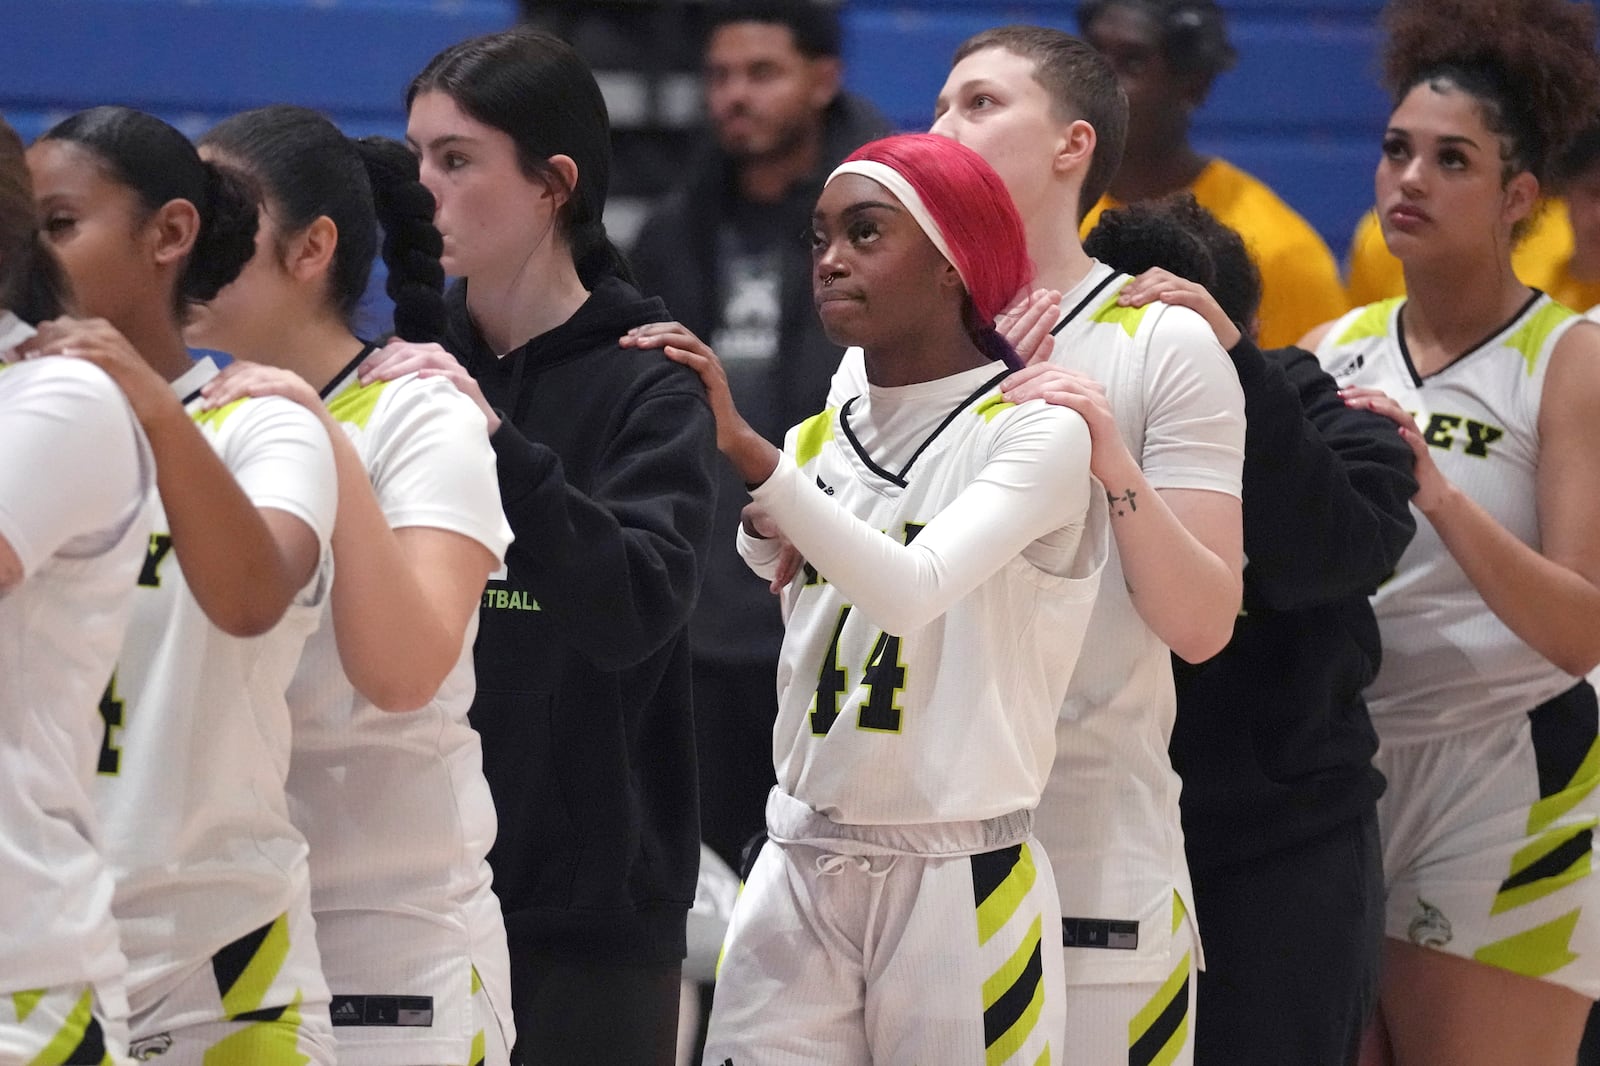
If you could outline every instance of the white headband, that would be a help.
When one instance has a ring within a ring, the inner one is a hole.
[[[951,253],[943,235],[914,187],[900,173],[884,163],[868,160],[855,160],[842,163],[830,174],[825,185],[841,175],[854,174],[866,177],[880,184],[899,200],[943,257],[955,267],[965,287],[970,293],[971,287],[957,262]]]

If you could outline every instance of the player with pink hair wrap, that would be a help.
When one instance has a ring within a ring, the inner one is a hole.
[[[995,319],[1033,279],[1034,267],[1027,253],[1024,226],[1001,179],[978,153],[948,138],[929,134],[906,134],[873,141],[854,152],[828,178],[851,172],[876,180],[899,198],[943,257],[956,268],[971,301],[968,329],[981,352],[1018,370],[1023,365],[1012,348],[995,330]]]
[[[655,348],[698,371],[706,385],[721,448],[752,491],[738,545],[753,571],[780,586],[787,626],[777,674],[779,705],[773,747],[777,781],[766,807],[769,842],[749,872],[726,939],[704,1061],[711,1066],[801,1066],[805,1064],[1025,1064],[1058,1061],[1066,1033],[1059,904],[1048,859],[1032,835],[1032,816],[1054,758],[1055,721],[1088,622],[1108,544],[1104,495],[1089,478],[1089,430],[1076,412],[1038,402],[1007,404],[999,387],[1016,355],[994,331],[994,316],[1032,276],[1020,220],[1002,182],[976,153],[944,138],[912,134],[873,142],[832,173],[812,215],[813,299],[830,339],[862,349],[869,390],[790,429],[781,452],[740,418],[713,350],[676,323],[640,326],[625,343]],[[810,562],[800,574],[776,573],[785,539]]]

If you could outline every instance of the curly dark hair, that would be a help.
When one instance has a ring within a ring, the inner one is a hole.
[[[1559,160],[1574,138],[1600,114],[1600,59],[1595,52],[1596,16],[1592,3],[1581,0],[1392,0],[1382,18],[1389,37],[1384,56],[1385,82],[1397,105],[1417,84],[1451,85],[1478,99],[1486,126],[1501,138],[1506,180],[1523,171],[1533,172],[1543,186],[1551,183]]]
[[[1262,282],[1259,268],[1243,236],[1199,203],[1191,193],[1183,192],[1168,197],[1174,217],[1206,247],[1215,268],[1215,283],[1208,288],[1223,310],[1244,332],[1253,333],[1252,325],[1258,318],[1262,296]]]
[[[1211,289],[1216,281],[1215,262],[1208,248],[1176,212],[1176,197],[1186,197],[1192,202],[1192,194],[1180,193],[1172,197],[1134,203],[1104,211],[1083,243],[1085,253],[1122,273],[1137,275],[1158,266],[1177,276]]]
[[[1085,252],[1121,272],[1136,275],[1154,266],[1206,287],[1229,318],[1247,333],[1258,315],[1262,292],[1260,274],[1243,238],[1196,201],[1192,193],[1182,191],[1156,200],[1138,202],[1104,212],[1084,242]]]

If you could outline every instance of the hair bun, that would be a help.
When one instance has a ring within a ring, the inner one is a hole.
[[[180,285],[180,293],[186,301],[203,303],[213,299],[221,289],[236,279],[255,251],[255,239],[259,224],[259,196],[254,183],[237,170],[205,161],[205,203],[196,205],[200,215],[199,231]]]

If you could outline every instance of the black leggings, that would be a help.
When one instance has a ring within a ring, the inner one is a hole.
[[[682,966],[605,965],[512,951],[513,1009],[518,1038],[511,1060],[524,1066],[591,1066],[600,1062],[612,1066],[674,1066]]]
[[[1383,932],[1384,894],[1376,814],[1370,812],[1312,841],[1227,868],[1194,871],[1193,881],[1207,964],[1198,981],[1195,1065],[1200,1066],[1342,1066],[1355,1062],[1361,1036],[1376,1004]]]

